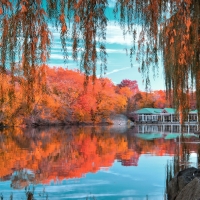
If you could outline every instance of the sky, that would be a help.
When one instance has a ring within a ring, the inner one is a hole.
[[[122,31],[118,23],[115,23],[112,13],[112,7],[107,9],[106,14],[109,20],[107,28],[107,40],[106,46],[108,55],[107,62],[107,70],[104,76],[110,79],[114,84],[118,84],[124,79],[136,80],[138,83],[139,89],[143,91],[145,90],[145,84],[143,83],[143,79],[142,74],[138,72],[139,64],[134,58],[133,61],[133,67],[131,67],[130,58],[127,54],[125,49],[130,49],[132,41],[132,38],[128,35],[124,38]],[[64,64],[63,55],[62,55],[60,39],[59,40],[60,34],[56,30],[52,28],[51,30],[53,34],[53,42],[51,52],[51,56],[48,65],[52,67],[54,66],[58,67],[62,67],[70,69],[80,69],[78,64],[72,60],[70,48],[71,44],[68,42],[69,48],[69,58],[68,63]],[[153,74],[150,74],[151,90],[157,90],[164,89],[164,81],[162,61],[160,59],[159,70],[157,73],[157,77],[153,79]],[[97,76],[100,75],[99,68],[97,70]],[[111,6],[113,1],[111,0]]]

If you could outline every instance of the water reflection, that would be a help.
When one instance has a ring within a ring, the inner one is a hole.
[[[89,173],[96,173],[97,179],[99,178],[98,172],[106,174],[106,178],[115,175],[115,182],[112,182],[112,178],[107,180],[106,184],[112,185],[109,192],[113,191],[112,194],[106,194],[113,196],[113,199],[118,199],[116,194],[121,186],[124,191],[120,193],[121,197],[135,197],[135,199],[146,199],[146,195],[150,192],[154,199],[160,199],[160,192],[164,193],[164,184],[161,190],[157,190],[157,186],[153,186],[151,182],[153,178],[152,176],[144,191],[142,180],[154,173],[159,173],[157,168],[161,169],[158,162],[162,162],[166,163],[170,157],[174,157],[173,173],[187,166],[186,164],[190,163],[190,154],[196,152],[199,161],[199,145],[191,143],[200,139],[194,135],[188,135],[182,138],[179,133],[167,138],[168,133],[164,132],[140,132],[141,126],[135,126],[122,133],[118,133],[116,128],[106,127],[83,127],[79,128],[73,127],[69,128],[59,127],[61,128],[35,129],[9,129],[1,130],[0,135],[0,177],[2,188],[9,180],[10,190],[6,189],[7,193],[16,190],[26,188],[30,185],[46,184],[57,183],[62,183],[63,180],[81,180],[80,178],[85,176]],[[109,191],[101,189],[96,192],[95,197],[99,196],[97,199],[107,199],[101,194]],[[155,188],[159,195],[152,192]],[[121,177],[119,179],[116,184],[116,176]],[[7,195],[4,191],[2,193],[0,185],[0,193]],[[112,170],[116,169],[115,173],[110,170],[112,165]],[[157,162],[151,164],[151,159]],[[74,188],[73,193],[79,193]],[[165,160],[160,161],[162,155]],[[151,156],[148,162],[147,155]],[[142,172],[135,170],[141,168]],[[115,190],[113,189],[113,184],[116,186]],[[143,130],[149,128],[144,126]],[[159,179],[159,184],[163,181]],[[63,198],[70,194],[65,194]],[[165,171],[165,165],[162,170]],[[164,180],[164,174],[160,174],[162,175]],[[154,185],[159,185],[155,182]],[[128,172],[130,168],[132,171]],[[143,177],[144,173],[146,177]]]
[[[135,156],[138,157],[138,153],[128,148],[128,141],[125,135],[112,133],[107,129],[88,127],[83,128],[67,128],[69,129],[62,128],[58,129],[53,128],[47,129],[38,129],[22,130],[18,129],[14,130],[7,130],[1,131],[0,140],[0,157],[1,169],[0,174],[1,180],[7,180],[12,179],[12,188],[22,188],[26,186],[30,183],[36,184],[41,183],[47,183],[52,180],[56,181],[65,179],[81,177],[88,172],[96,172],[102,167],[106,168],[111,166],[116,157],[120,161],[125,165],[130,165],[134,159]]]
[[[192,136],[192,133],[190,138],[188,138],[188,134],[181,134],[178,139],[177,142],[178,144],[176,148],[175,153],[172,160],[167,163],[166,172],[166,190],[167,192],[167,187],[169,182],[178,172],[188,168],[191,167],[199,168],[200,164],[200,142],[199,137],[198,135]]]

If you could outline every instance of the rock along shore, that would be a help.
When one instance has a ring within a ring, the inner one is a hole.
[[[168,200],[200,200],[200,169],[199,169],[192,167],[187,169],[186,169],[177,173],[168,184],[167,192]]]

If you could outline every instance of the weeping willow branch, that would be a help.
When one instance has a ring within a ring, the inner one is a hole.
[[[136,41],[138,44],[137,57],[141,64],[141,70],[148,84],[150,67],[154,71],[154,66],[158,64],[158,50],[162,53],[164,69],[166,89],[169,97],[173,93],[173,103],[177,110],[181,115],[181,123],[183,123],[187,117],[189,109],[189,94],[194,90],[196,91],[197,105],[197,109],[200,110],[200,102],[199,104],[200,94],[199,76],[200,72],[199,58],[199,36],[200,2],[197,0],[177,0],[173,1],[169,0],[146,0],[142,1],[136,0],[117,0],[115,9],[115,13],[120,13],[120,23],[123,29],[125,29],[125,25],[128,25],[128,31],[132,34],[135,30],[135,25],[140,25],[142,30],[138,33],[140,37]],[[133,39],[135,42],[135,35]]]

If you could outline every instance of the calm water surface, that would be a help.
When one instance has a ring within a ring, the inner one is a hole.
[[[163,132],[156,131],[156,126],[151,129],[144,127],[135,127],[122,129],[118,127],[83,127],[79,128],[75,127],[68,128],[28,129],[24,130],[20,129],[6,129],[0,131],[0,196],[4,199],[26,199],[26,192],[29,191],[33,193],[36,200],[43,199],[87,199],[130,200],[145,199],[159,200],[164,199],[165,193],[166,174],[167,163],[172,166],[173,172],[189,166],[197,166],[198,164],[200,150],[199,145],[199,138],[192,134],[185,134],[183,138],[177,133],[162,131]]]

